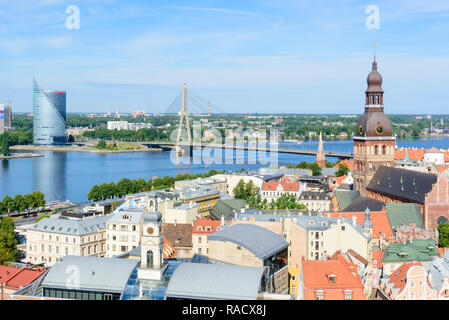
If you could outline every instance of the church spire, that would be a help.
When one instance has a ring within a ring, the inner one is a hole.
[[[319,143],[317,155],[316,159],[316,163],[321,167],[319,168],[325,168],[325,155],[323,145],[322,136],[322,132],[320,132],[319,139]]]

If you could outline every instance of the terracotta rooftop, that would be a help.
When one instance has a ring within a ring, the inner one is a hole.
[[[197,234],[210,234],[215,232],[218,231],[221,224],[221,220],[215,220],[209,219],[206,217],[201,217],[194,221],[194,223],[192,229],[192,233]]]
[[[290,180],[286,178],[281,181],[269,181],[263,182],[262,187],[261,189],[267,191],[276,190],[279,185],[280,183],[284,191],[299,191],[299,182],[297,181],[290,181]]]
[[[423,160],[426,149],[405,148],[400,148],[395,151],[395,160],[412,160],[419,161]],[[406,154],[408,155],[408,159],[406,159]]]
[[[42,269],[33,269],[12,267],[4,266],[0,266],[0,283],[4,283],[6,287],[16,288],[20,288],[26,286],[32,282],[46,271]]]
[[[384,233],[386,239],[393,237],[393,233],[390,225],[386,211],[371,211],[370,218],[373,224],[373,238],[380,239],[380,233]],[[364,212],[335,212],[327,214],[328,216],[337,218],[340,217],[344,217],[347,219],[351,219],[355,216],[357,225],[361,226],[365,219]]]
[[[304,286],[308,288],[315,288],[320,289],[337,288],[363,287],[361,280],[357,274],[357,267],[355,264],[348,262],[343,256],[338,255],[338,259],[332,260],[302,260]],[[330,274],[335,276],[333,283],[329,279]]]
[[[346,165],[352,172],[354,164],[353,160],[343,160],[341,161],[337,164],[333,166],[333,168],[337,168],[337,169],[339,168],[339,164],[346,164]]]
[[[419,265],[422,266],[422,264],[420,263],[405,263],[407,264],[403,264],[398,268],[390,275],[388,279],[388,283],[392,283],[393,284],[393,288],[398,289],[400,293],[404,288],[407,282],[406,281],[406,276],[409,269],[413,266]]]

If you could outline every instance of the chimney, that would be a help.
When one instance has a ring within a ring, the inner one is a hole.
[[[245,212],[245,208],[241,208],[240,211],[240,213],[244,214]]]

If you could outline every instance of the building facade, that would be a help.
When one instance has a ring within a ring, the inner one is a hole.
[[[354,170],[353,174],[354,184],[354,190],[359,191],[362,197],[366,195],[366,186],[368,185],[377,169],[382,165],[387,166],[394,166],[395,137],[393,136],[391,122],[384,113],[382,82],[382,77],[377,70],[377,63],[374,59],[372,66],[372,70],[367,79],[368,87],[366,93],[365,111],[358,122],[356,132],[353,139],[354,143]]]
[[[44,90],[40,88],[36,80],[34,80],[33,97],[33,115],[34,119],[33,128],[33,140],[34,144],[46,145],[57,144],[63,144],[67,142],[66,123],[66,91]]]

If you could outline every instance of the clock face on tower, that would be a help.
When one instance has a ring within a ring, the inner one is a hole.
[[[154,231],[152,227],[148,227],[147,229],[147,233],[151,235],[152,233],[153,235]]]
[[[358,129],[359,131],[359,135],[363,135],[363,127],[361,124]]]
[[[379,124],[376,128],[376,132],[378,135],[382,135],[384,131],[383,127],[380,125]]]

